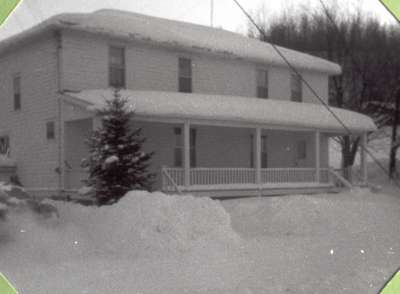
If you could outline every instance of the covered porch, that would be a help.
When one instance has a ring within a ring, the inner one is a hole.
[[[132,125],[143,129],[143,134],[146,138],[144,149],[149,152],[156,151],[149,170],[158,175],[153,189],[171,193],[186,193],[209,196],[244,196],[319,192],[333,190],[338,182],[343,186],[352,186],[329,166],[328,142],[330,137],[344,134],[339,123],[320,105],[243,97],[123,90],[121,95],[128,98],[129,105],[135,110]],[[66,124],[70,125],[70,130],[65,130],[72,140],[66,137],[64,146],[71,146],[75,153],[79,148],[76,143],[79,139],[73,137],[82,133],[82,125],[86,124],[86,129],[99,127],[100,118],[94,116],[93,111],[104,106],[104,97],[111,98],[112,90],[89,90],[78,93],[71,93],[66,100],[70,111]],[[335,113],[343,119],[348,127],[363,138],[362,142],[366,145],[366,133],[376,127],[368,117],[349,111],[334,109]],[[72,188],[73,182],[85,178],[85,172],[73,166],[66,174],[65,182]],[[367,183],[366,155],[361,148],[363,182]],[[71,105],[80,107],[71,112]],[[79,156],[74,154],[76,163]]]
[[[338,134],[318,131],[287,129],[283,130],[269,126],[251,128],[240,126],[228,128],[213,124],[205,126],[187,121],[182,124],[182,162],[179,167],[165,165],[161,166],[161,190],[170,193],[189,193],[201,196],[217,196],[222,197],[274,195],[296,193],[306,193],[336,191],[338,186],[350,188],[352,184],[347,181],[336,171],[329,167],[329,138]],[[364,149],[360,147],[363,183],[367,183],[368,179]],[[219,132],[223,134],[231,133],[229,137],[216,139],[214,134]],[[215,150],[207,152],[212,161],[199,155],[210,148]],[[208,136],[193,136],[202,131],[208,131]],[[232,146],[218,151],[222,145]],[[362,142],[366,143],[366,137],[364,133]],[[236,153],[236,158],[232,158],[232,152]],[[204,142],[197,142],[202,138]],[[198,151],[199,146],[204,147]],[[246,145],[245,140],[249,139]]]

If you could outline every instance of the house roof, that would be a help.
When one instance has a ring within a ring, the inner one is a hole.
[[[343,127],[324,106],[318,104],[302,103],[270,99],[203,94],[168,92],[144,91],[120,90],[121,97],[126,98],[129,104],[134,110],[136,115],[143,117],[170,119],[183,119],[213,121],[254,125],[267,125],[271,127],[276,127],[292,129],[300,129],[320,130],[341,133],[346,133]],[[101,109],[105,106],[105,100],[113,98],[113,89],[98,89],[96,90],[88,90],[67,93],[66,99],[73,103],[83,106],[88,110],[93,111]],[[376,126],[371,118],[362,114],[342,109],[331,107],[332,111],[337,115],[352,132],[364,132],[376,130]]]
[[[287,66],[280,56],[276,53],[271,44],[254,39],[248,38],[242,35],[225,30],[189,23],[165,19],[129,12],[105,9],[90,13],[73,13],[57,15],[30,29],[20,34],[10,38],[0,43],[0,52],[19,42],[51,29],[69,29],[111,36],[128,40],[133,40],[176,49],[213,54],[247,60],[268,65]],[[342,73],[339,65],[326,60],[303,53],[285,48],[279,47],[281,51],[290,62],[298,69],[312,70],[334,75]]]

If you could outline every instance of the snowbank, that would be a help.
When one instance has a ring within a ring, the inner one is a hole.
[[[7,265],[4,269],[19,287],[20,291],[28,293],[42,293],[46,291],[54,293],[71,293],[71,288],[62,286],[62,290],[56,281],[62,279],[73,283],[74,294],[83,289],[92,289],[91,293],[111,293],[110,284],[121,293],[174,293],[178,289],[188,289],[189,294],[201,289],[200,293],[206,293],[208,289],[235,289],[240,281],[240,275],[246,272],[241,255],[242,240],[232,228],[229,215],[218,202],[207,198],[195,198],[191,196],[168,196],[161,193],[131,192],[114,206],[97,208],[51,202],[59,209],[60,218],[44,221],[40,221],[25,213],[11,216],[10,221],[1,227],[2,237],[0,241],[0,262]],[[102,280],[101,285],[89,285],[92,280]],[[45,273],[52,276],[53,282],[45,279]],[[38,287],[38,280],[43,282],[43,288]],[[41,268],[41,273],[36,272],[35,268]]]

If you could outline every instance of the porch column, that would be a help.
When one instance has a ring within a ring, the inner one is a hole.
[[[316,171],[315,180],[318,184],[320,181],[320,160],[321,156],[320,147],[321,142],[320,137],[321,139],[320,132],[318,131],[316,131],[315,136],[315,167]]]
[[[254,142],[255,152],[254,151],[255,157],[255,176],[256,184],[259,185],[261,184],[261,128],[259,127],[258,126],[255,130]]]
[[[367,146],[367,135],[365,132],[361,137],[360,152],[360,165],[362,180],[363,184],[367,184],[368,180],[368,173],[366,156],[367,154],[366,150]]]
[[[184,126],[183,138],[184,140],[184,184],[187,189],[190,185],[190,125],[189,121],[185,121]]]

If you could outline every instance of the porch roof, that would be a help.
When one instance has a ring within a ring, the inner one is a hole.
[[[177,119],[197,121],[236,123],[246,125],[263,125],[282,128],[320,130],[338,133],[346,133],[343,127],[322,104],[302,103],[270,99],[205,94],[168,92],[120,90],[121,96],[127,99],[130,106],[135,110],[135,114],[140,117],[148,117],[154,119]],[[90,111],[95,111],[104,107],[106,99],[111,99],[113,95],[113,89],[96,89],[77,92],[66,92],[66,100],[85,108]],[[332,107],[332,111],[341,119],[348,129],[357,133],[372,131],[376,130],[376,126],[371,118],[360,113]]]

